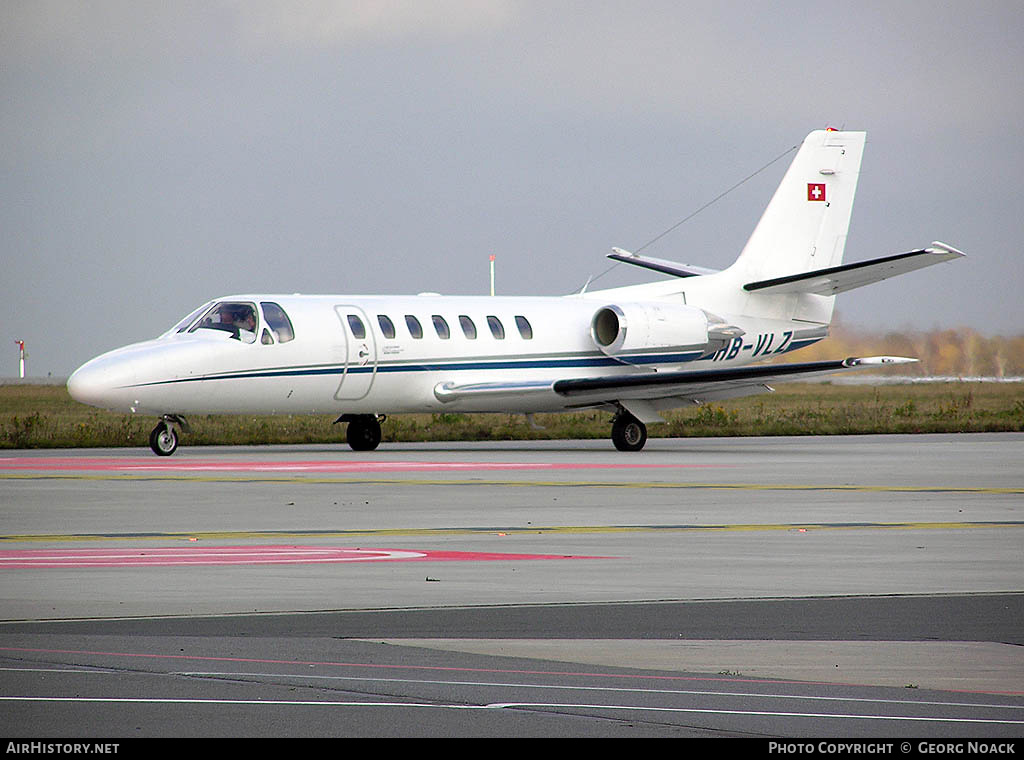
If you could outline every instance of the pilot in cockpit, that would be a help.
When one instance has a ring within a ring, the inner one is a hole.
[[[234,318],[232,323],[239,331],[239,339],[249,344],[255,340],[256,322],[255,314],[251,306],[243,306],[234,313]]]
[[[236,306],[232,304],[223,304],[217,311],[217,323],[224,326],[218,329],[226,330],[236,322]],[[209,317],[208,321],[212,321]]]

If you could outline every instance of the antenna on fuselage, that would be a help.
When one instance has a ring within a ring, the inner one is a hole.
[[[490,274],[490,295],[493,297],[495,294],[495,255],[491,254],[489,258]]]

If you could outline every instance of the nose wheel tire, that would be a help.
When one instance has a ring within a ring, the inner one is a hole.
[[[174,427],[167,423],[161,422],[152,431],[149,438],[149,443],[153,452],[159,456],[169,456],[174,453],[178,445],[178,437]]]
[[[375,417],[360,417],[349,421],[345,437],[349,445],[354,451],[371,451],[377,449],[382,437],[380,422]]]
[[[640,421],[631,415],[627,414],[621,414],[613,420],[612,433],[612,440],[616,448],[620,451],[640,451],[645,445],[647,438],[646,426]]]

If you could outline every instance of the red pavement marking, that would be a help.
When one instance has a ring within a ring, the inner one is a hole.
[[[520,470],[655,469],[666,469],[723,467],[728,465],[614,463],[556,463],[546,462],[524,463],[463,462],[367,461],[212,461],[200,459],[158,459],[122,457],[93,458],[57,457],[0,457],[0,470],[24,470],[47,471],[54,470],[160,472],[220,472],[224,471],[306,473],[359,473],[433,471]]]
[[[123,549],[0,550],[0,569],[19,569],[212,565],[295,564],[383,561],[486,561],[596,559],[585,556],[408,550],[369,548],[266,545],[262,546],[225,546]]]

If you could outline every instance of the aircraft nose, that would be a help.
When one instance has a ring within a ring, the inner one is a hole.
[[[87,363],[75,371],[68,379],[67,386],[69,393],[74,400],[89,405],[99,406],[102,399],[105,386],[103,379],[103,373],[89,363]]]
[[[68,378],[67,387],[72,398],[81,403],[108,409],[119,409],[126,406],[123,388],[134,383],[134,372],[129,362],[106,360],[102,357],[92,360],[79,368]]]

